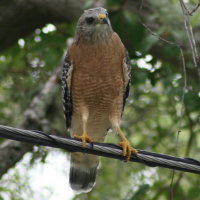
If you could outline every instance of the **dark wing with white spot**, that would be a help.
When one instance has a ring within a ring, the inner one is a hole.
[[[62,76],[62,81],[63,99],[63,105],[67,128],[70,128],[71,126],[72,112],[73,114],[73,107],[71,93],[71,79],[73,70],[73,66],[69,56],[69,51],[68,51],[66,56],[65,57],[63,65]]]
[[[125,103],[126,105],[126,101],[129,95],[130,86],[131,76],[131,68],[129,56],[127,51],[126,50],[126,55],[123,61],[123,72],[125,84],[124,86],[123,101],[123,107],[122,112],[123,114]]]

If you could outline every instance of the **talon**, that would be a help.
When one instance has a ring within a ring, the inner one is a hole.
[[[126,156],[126,161],[129,161],[132,153],[135,154],[139,153],[138,152],[137,150],[132,147],[127,139],[124,139],[124,141],[123,139],[121,143],[120,141],[120,144],[122,148],[123,151],[122,152],[123,156]]]
[[[85,147],[86,147],[86,142],[93,143],[93,139],[86,133],[84,133],[80,136],[75,134],[73,136],[74,138],[82,140],[82,146]]]

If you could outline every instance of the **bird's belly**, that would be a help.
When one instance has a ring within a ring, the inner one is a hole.
[[[72,86],[73,87],[72,91],[73,91],[72,95],[73,107],[78,109],[73,110],[76,112],[80,111],[80,107],[82,106],[86,106],[90,114],[95,115],[99,115],[100,112],[104,113],[108,113],[110,109],[113,104],[113,101],[117,99],[122,103],[123,101],[122,92],[123,94],[123,82],[122,78],[120,74],[115,74],[113,77],[113,74],[107,73],[109,74],[103,73],[105,74],[94,74],[90,75],[82,73],[74,73],[73,80],[74,78],[74,82]]]
[[[111,127],[110,120],[110,113],[112,112],[112,108],[117,99],[118,104],[123,105],[123,97],[121,96],[123,88],[122,87],[123,80],[118,76],[113,77],[112,79],[112,75],[103,74],[104,76],[95,75],[95,74],[91,75],[81,74],[75,73],[73,77],[74,81],[72,85],[73,89],[72,88],[73,94],[72,92],[73,112],[72,125],[73,131],[78,134],[82,134],[82,119],[84,112],[88,112],[87,127],[88,133],[92,136],[95,141],[103,142],[105,136],[107,131]]]

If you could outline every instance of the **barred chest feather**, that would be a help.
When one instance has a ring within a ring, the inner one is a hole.
[[[78,112],[79,109],[83,104],[89,108],[89,110],[93,111],[96,109],[100,109],[103,111],[109,110],[113,102],[113,99],[118,99],[118,104],[123,104],[123,90],[124,86],[123,73],[123,59],[125,56],[124,47],[122,43],[117,34],[113,33],[112,37],[108,41],[104,42],[99,42],[94,44],[88,43],[79,43],[74,45],[70,50],[70,55],[73,65],[72,84],[71,82],[72,92],[72,98],[73,104],[75,108],[74,112]]]

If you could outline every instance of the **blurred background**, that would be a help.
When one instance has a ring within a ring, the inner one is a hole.
[[[60,136],[67,136],[62,108],[60,77],[60,67],[68,45],[73,39],[78,18],[85,9],[97,6],[102,6],[108,9],[111,22],[114,30],[118,33],[129,52],[131,60],[132,70],[131,90],[124,114],[122,126],[132,144],[135,148],[183,157],[191,157],[200,161],[200,80],[193,59],[190,45],[184,25],[184,20],[188,18],[193,29],[198,55],[200,48],[200,9],[188,15],[183,16],[179,0],[107,0],[103,1],[85,0],[74,1],[70,0],[1,0],[0,6],[0,124],[28,129],[40,130]],[[68,184],[69,162],[69,154],[63,151],[10,141],[0,138],[0,200],[62,200],[71,199],[76,200],[80,199],[105,200],[119,199],[130,200],[165,200],[169,199],[184,200],[200,200],[200,177],[194,174],[175,172],[173,184],[171,184],[173,174],[172,170],[167,169],[146,167],[137,163],[127,163],[106,158],[101,158],[101,166],[98,174],[96,186],[90,193],[77,195],[73,193]],[[186,0],[185,5],[190,13],[198,4],[199,0]],[[119,143],[119,138],[115,135],[109,133],[105,142]]]

